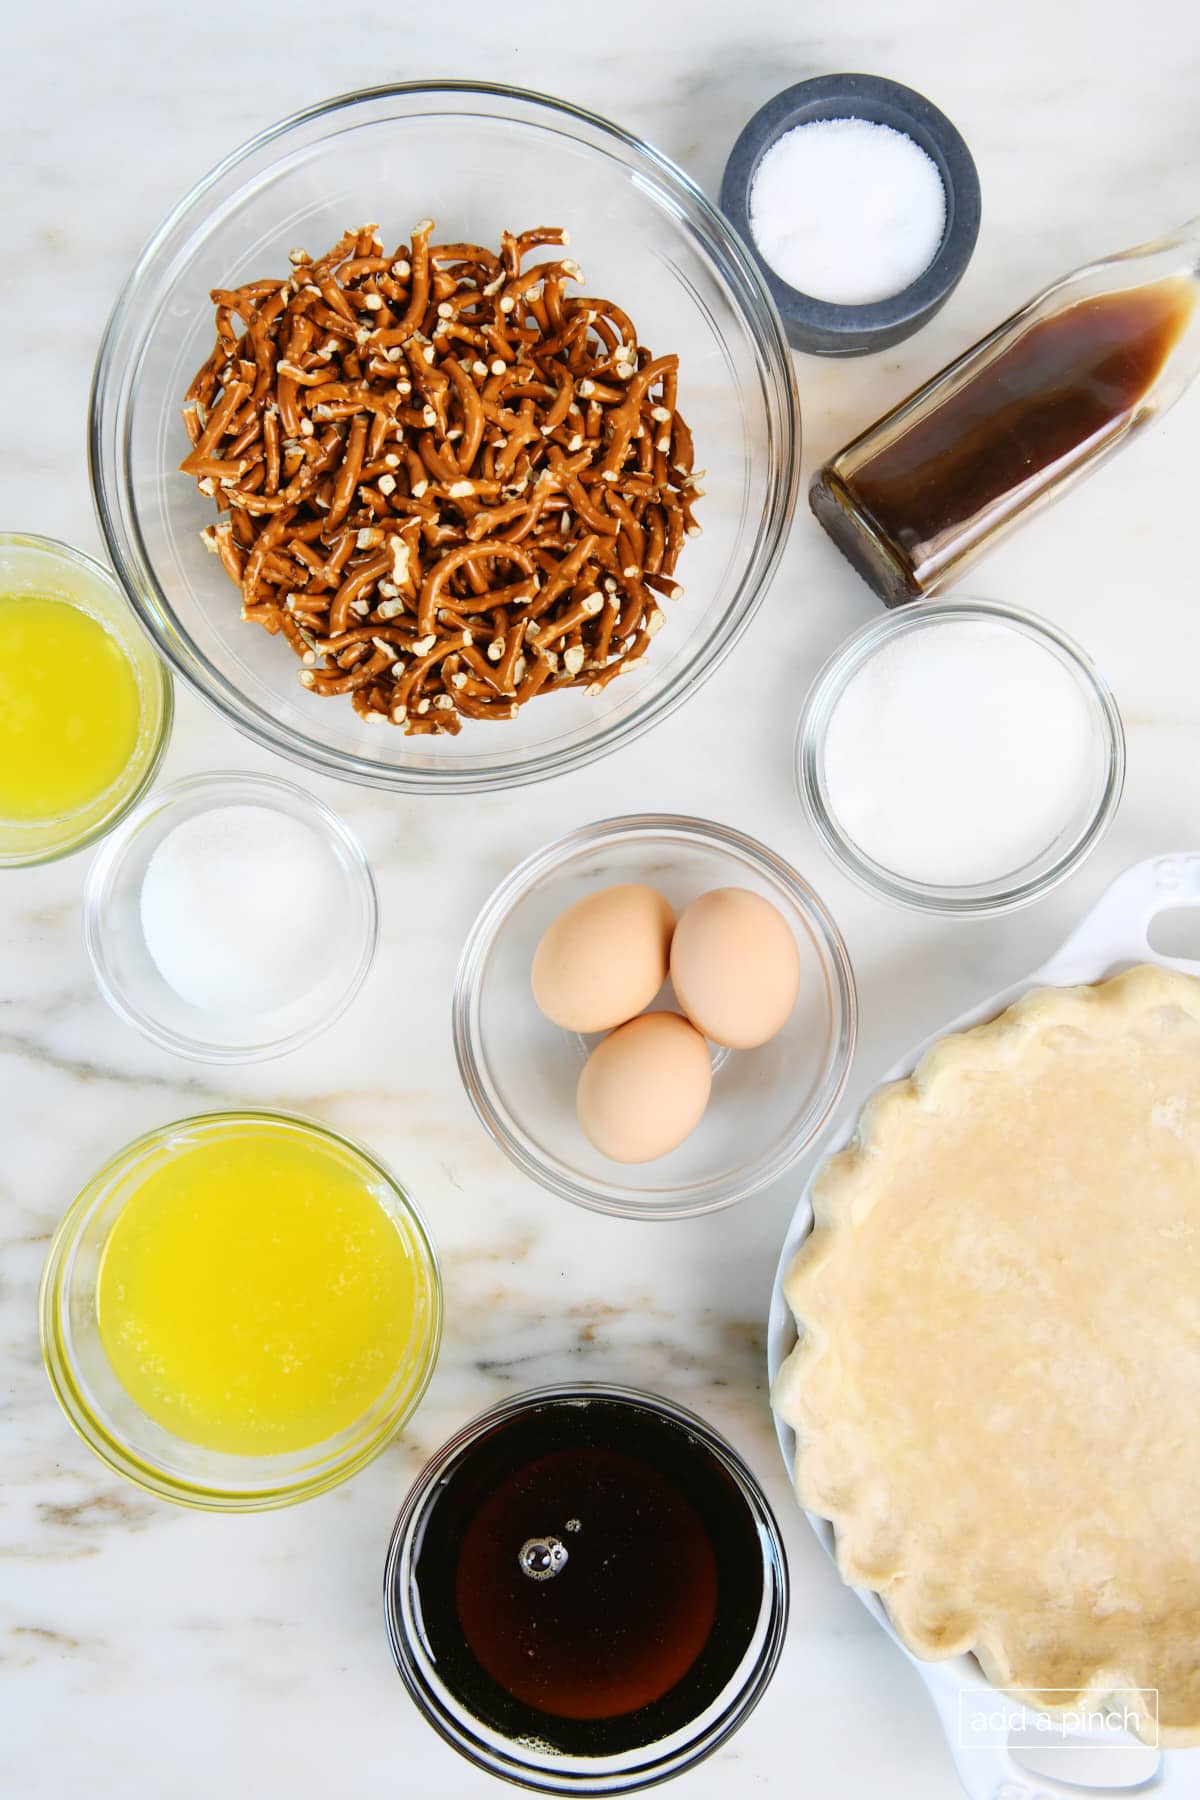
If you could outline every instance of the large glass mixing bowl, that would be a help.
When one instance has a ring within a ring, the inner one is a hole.
[[[517,90],[469,82],[386,86],[335,98],[273,126],[224,160],[182,201],[147,245],[119,298],[101,346],[92,397],[90,451],[94,495],[109,554],[152,639],[174,668],[231,722],[259,742],[311,768],[379,787],[412,791],[497,789],[575,768],[629,741],[678,706],[720,662],[752,618],[777,561],[794,506],[799,460],[799,424],[793,371],[782,326],[754,263],[724,219],[686,175],[627,132],[565,103]],[[559,223],[569,229],[588,292],[606,294],[626,309],[651,350],[680,354],[679,405],[693,432],[706,495],[697,508],[703,534],[687,541],[677,574],[684,591],[640,666],[592,698],[575,689],[534,700],[512,721],[470,723],[458,737],[405,737],[399,728],[369,729],[346,700],[316,698],[298,685],[296,661],[283,643],[241,622],[238,593],[200,539],[213,507],[177,469],[189,446],[179,412],[183,394],[214,341],[209,289],[289,272],[288,251],[297,244],[318,255],[350,225],[377,221],[386,242],[396,244],[427,214],[436,218],[439,238],[498,244],[501,230]]]

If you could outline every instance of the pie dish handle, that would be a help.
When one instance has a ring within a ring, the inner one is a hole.
[[[964,1699],[978,1705],[981,1688],[954,1680],[927,1681],[960,1782],[969,1800],[1179,1800],[1195,1794],[1195,1764],[1187,1767],[1188,1751],[1160,1752],[1157,1767],[1150,1774],[1127,1785],[1101,1788],[1036,1773],[1019,1764],[1006,1743],[962,1742],[961,1719]]]
[[[1200,909],[1200,853],[1180,852],[1151,858],[1132,866],[1117,878],[1053,957],[1041,975],[1059,984],[1095,981],[1115,963],[1153,961],[1200,976],[1200,960],[1163,955],[1153,949],[1147,933],[1158,914],[1177,909]]]

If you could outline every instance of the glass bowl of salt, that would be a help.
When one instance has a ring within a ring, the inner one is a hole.
[[[1125,778],[1125,741],[1118,705],[1104,678],[1080,646],[1045,620],[999,603],[979,600],[934,600],[898,608],[852,635],[818,673],[803,706],[796,742],[796,779],[807,815],[826,847],[854,880],[880,897],[927,912],[964,916],[1005,912],[1034,901],[1070,875],[1100,842],[1117,811]]]
[[[360,843],[337,814],[318,799],[279,777],[219,771],[186,779],[149,795],[106,842],[89,869],[83,900],[84,939],[98,985],[113,1011],[160,1046],[192,1060],[227,1063],[267,1059],[298,1047],[325,1029],[347,1008],[365,979],[378,943],[378,904],[373,876]]]

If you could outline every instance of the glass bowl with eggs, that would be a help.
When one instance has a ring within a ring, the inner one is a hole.
[[[519,1168],[549,1190],[577,1204],[622,1217],[678,1218],[721,1209],[770,1184],[789,1168],[819,1132],[845,1087],[856,1035],[856,990],[846,945],[821,899],[789,865],[763,844],[723,824],[666,814],[616,818],[582,828],[536,852],[511,873],[484,904],[462,952],[453,1004],[456,1056],[467,1093],[486,1130]]]
[[[693,694],[750,624],[783,549],[799,476],[799,409],[787,341],[761,272],[725,218],[683,171],[626,131],[559,100],[492,84],[444,81],[371,88],[330,99],[275,125],[225,158],[177,206],[147,245],[118,299],[98,355],[91,408],[90,465],[97,510],[111,560],[156,649],[197,692],[251,739],[311,769],[391,791],[494,791],[571,770],[631,741]]]

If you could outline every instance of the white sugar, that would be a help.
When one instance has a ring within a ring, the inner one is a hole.
[[[338,928],[338,878],[336,865],[316,833],[303,822],[261,805],[232,805],[184,818],[159,844],[150,859],[140,892],[143,940],[165,981],[187,1002],[208,1012],[245,1015],[274,1010],[303,997]]]
[[[946,195],[937,165],[911,137],[892,128],[861,119],[845,118],[804,123],[783,134],[764,154],[754,175],[749,202],[751,232],[764,259],[786,283],[814,299],[840,305],[863,305],[889,298],[909,285],[929,266],[941,245],[946,223]]]
[[[950,620],[906,632],[886,645],[851,678],[830,716],[824,745],[827,804],[841,828],[868,858],[905,879],[940,886],[967,886],[1013,873],[1043,854],[1089,799],[1096,763],[1095,738],[1087,701],[1072,673],[1049,649],[1004,624]]]

